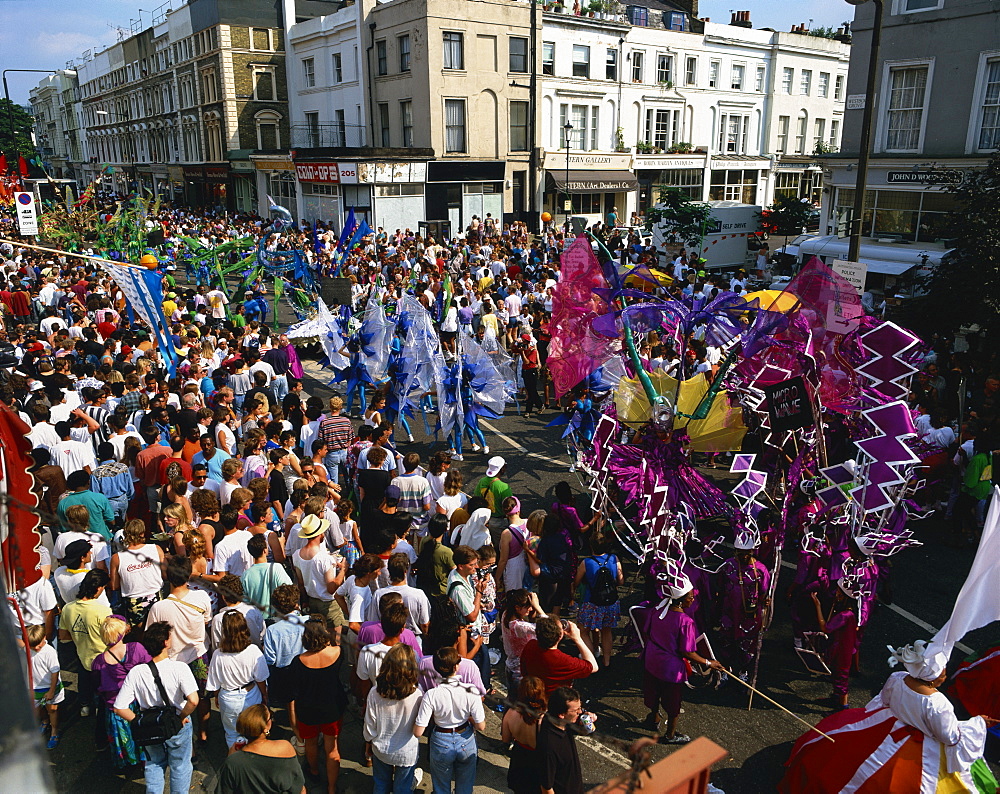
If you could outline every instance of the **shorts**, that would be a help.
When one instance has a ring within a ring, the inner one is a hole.
[[[137,597],[124,597],[126,618],[130,626],[134,628],[145,624],[151,606],[160,599],[159,593],[154,593],[150,595]]]
[[[188,665],[196,681],[200,695],[205,695],[210,654],[207,652],[189,662]]]
[[[34,705],[39,708],[48,705],[55,705],[64,702],[66,698],[63,682],[59,681],[56,687],[56,692],[51,703],[47,704],[46,699],[49,689],[47,688],[33,690]]]
[[[329,736],[338,737],[341,729],[341,720],[337,720],[332,722],[318,725],[308,725],[301,722],[296,723],[300,739],[304,740],[316,738],[321,733],[325,736]]]
[[[579,626],[591,630],[597,630],[607,628],[616,628],[620,619],[620,602],[616,601],[612,604],[604,606],[599,606],[585,600],[580,606],[576,621]]]
[[[457,335],[457,331],[443,331],[443,329],[440,333],[441,339],[444,341],[449,342],[455,339]]]
[[[334,600],[327,601],[309,596],[308,599],[308,606],[311,614],[321,614],[327,621],[328,628],[332,629],[344,625],[345,621],[340,605]]]

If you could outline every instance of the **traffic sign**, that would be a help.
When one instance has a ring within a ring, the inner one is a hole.
[[[38,227],[35,203],[33,194],[28,192],[18,192],[14,194],[19,232],[23,235],[38,235]]]

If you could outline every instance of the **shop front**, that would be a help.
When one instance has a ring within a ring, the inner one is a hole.
[[[371,203],[369,189],[365,187],[363,200],[358,201],[358,167],[356,163],[329,161],[295,160],[294,172],[299,188],[303,218],[310,223],[318,222],[336,230],[342,229],[344,214],[350,206],[356,206],[356,217],[368,217]],[[345,199],[353,203],[348,205]]]
[[[772,188],[773,200],[766,203],[770,204],[781,198],[793,198],[804,199],[816,206],[820,205],[822,198],[822,168],[810,159],[781,157],[782,159],[776,162],[772,177],[773,186]]]
[[[449,222],[452,235],[464,234],[475,215],[481,222],[488,214],[502,224],[504,209],[504,185],[506,164],[501,161],[462,161],[448,160],[426,162],[425,209],[423,220],[435,222],[445,221]],[[380,220],[379,224],[388,229]],[[415,224],[409,227],[416,230]]]
[[[639,183],[631,169],[631,154],[609,154],[571,153],[550,151],[545,153],[543,162],[546,176],[542,206],[558,222],[569,216],[585,216],[589,225],[598,221],[606,222],[609,213],[615,212],[619,224],[626,224],[636,208]]]
[[[659,202],[660,193],[665,188],[678,188],[688,200],[704,201],[707,188],[707,171],[708,159],[707,155],[682,156],[666,155],[635,157],[634,169],[639,185],[637,208],[641,214]]]
[[[269,217],[268,197],[273,198],[279,206],[286,207],[296,221],[300,222],[296,192],[296,185],[293,162],[291,156],[250,156],[255,172],[255,201],[253,205],[257,212],[264,218]]]
[[[420,224],[425,218],[425,189],[427,162],[373,162],[357,164],[358,178],[359,183],[373,185],[375,223],[391,235],[396,229],[418,231]]]
[[[738,155],[719,155],[711,158],[710,166],[708,200],[717,201],[734,201],[746,204],[764,204],[768,176],[771,166],[770,158]]]
[[[229,204],[229,189],[230,170],[228,165],[208,164],[204,165],[183,166],[183,175],[185,183],[184,194],[185,202],[193,207],[222,210],[227,209],[232,209]]]

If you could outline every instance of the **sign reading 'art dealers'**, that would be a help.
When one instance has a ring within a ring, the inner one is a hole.
[[[781,432],[807,427],[814,421],[810,399],[802,377],[796,377],[779,383],[763,387],[767,400],[767,407],[772,431]]]

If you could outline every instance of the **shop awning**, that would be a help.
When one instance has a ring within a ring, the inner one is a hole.
[[[888,275],[901,275],[918,266],[917,265],[905,262],[885,261],[871,259],[867,259],[863,261],[867,266],[867,272],[870,273]]]
[[[547,173],[547,183],[549,191],[574,194],[580,194],[600,192],[607,192],[636,191],[639,187],[638,180],[632,172],[626,171],[567,170],[549,169]]]

